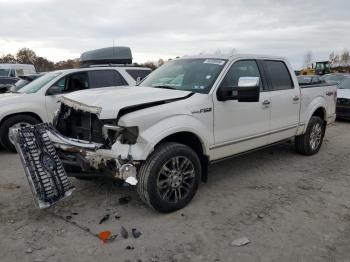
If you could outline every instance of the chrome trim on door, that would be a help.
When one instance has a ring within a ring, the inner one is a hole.
[[[209,150],[211,150],[223,147],[232,145],[238,143],[248,141],[254,139],[260,138],[269,135],[274,134],[296,128],[300,125],[298,124],[296,125],[294,125],[279,129],[263,133],[247,137],[242,138],[235,140],[221,143],[221,144],[214,145],[209,148]]]

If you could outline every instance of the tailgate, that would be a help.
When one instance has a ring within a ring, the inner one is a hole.
[[[47,124],[40,124],[34,126],[26,127],[19,129],[13,129],[11,131],[15,140],[15,145],[19,155],[36,204],[40,208],[46,208],[71,195],[71,194],[75,187],[72,187],[54,147],[46,132]]]

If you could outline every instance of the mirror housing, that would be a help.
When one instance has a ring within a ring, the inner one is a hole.
[[[260,94],[260,78],[258,77],[240,77],[238,81],[238,86],[234,88],[236,90],[232,91],[230,86],[228,90],[224,87],[220,87],[218,91],[217,96],[219,101],[236,100],[239,102],[259,102]]]
[[[53,85],[55,86],[51,86],[46,92],[47,97],[48,96],[60,94],[62,93],[62,91],[60,87]]]

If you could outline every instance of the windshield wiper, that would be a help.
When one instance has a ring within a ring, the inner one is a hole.
[[[176,88],[171,86],[165,85],[154,85],[156,86],[151,86],[155,88],[160,88],[169,89],[176,90]]]

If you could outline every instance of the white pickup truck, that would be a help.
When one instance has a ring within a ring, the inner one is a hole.
[[[150,73],[151,69],[131,66],[105,66],[101,67],[97,67],[74,69],[61,70],[48,73],[28,84],[16,92],[9,92],[4,94],[0,94],[0,144],[9,151],[15,151],[13,140],[9,132],[11,128],[31,125],[43,122],[51,122],[55,111],[58,109],[59,105],[57,99],[61,96],[73,91],[112,86],[130,85],[132,86],[136,84],[136,78],[146,75]]]
[[[108,174],[115,178],[122,179],[131,184],[137,184],[137,190],[141,199],[151,207],[160,212],[169,212],[180,209],[189,203],[195,194],[201,180],[206,180],[208,164],[249,151],[286,141],[295,141],[296,152],[306,155],[316,154],[321,146],[327,125],[333,123],[335,119],[336,86],[323,84],[300,88],[293,70],[287,60],[279,57],[251,55],[219,56],[199,56],[179,58],[168,62],[152,73],[136,87],[107,88],[94,90],[74,92],[61,98],[61,106],[55,117],[54,126],[46,125],[38,125],[29,129],[15,130],[16,144],[28,176],[37,181],[33,174],[43,174],[44,180],[42,185],[32,186],[38,198],[41,192],[48,191],[50,196],[40,198],[48,206],[61,196],[68,196],[69,187],[61,163],[69,175],[84,178]],[[56,179],[58,174],[63,180],[64,187],[57,187]]]

